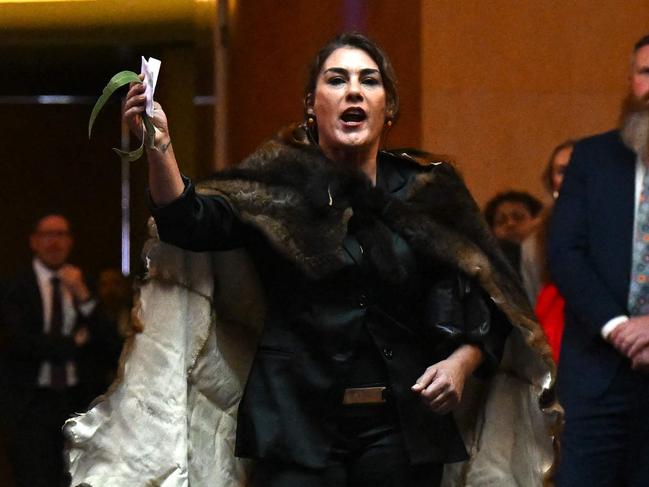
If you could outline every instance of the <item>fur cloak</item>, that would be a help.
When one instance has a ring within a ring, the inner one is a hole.
[[[446,465],[443,486],[550,486],[557,455],[561,411],[552,394],[556,372],[549,348],[513,272],[505,261],[464,184],[450,164],[415,151],[392,152],[392,156],[425,166],[415,177],[404,200],[392,199],[368,186],[364,178],[325,159],[317,147],[310,145],[301,128],[286,130],[232,170],[217,175],[197,187],[200,193],[225,195],[242,220],[258,229],[275,249],[313,278],[323,277],[342,266],[343,240],[353,214],[375,245],[367,253],[377,269],[387,277],[395,274],[388,250],[380,244],[383,227],[402,235],[424,262],[451,264],[476,280],[512,325],[499,370],[485,383],[471,378],[465,387],[463,401],[455,416],[471,458],[465,462]],[[131,485],[136,486],[245,486],[250,462],[233,458],[236,411],[263,317],[263,294],[249,259],[241,251],[192,254],[152,239],[143,252],[149,270],[134,311],[145,329],[128,343],[122,356],[120,375],[109,391],[87,412],[68,421],[65,427],[73,486]]]

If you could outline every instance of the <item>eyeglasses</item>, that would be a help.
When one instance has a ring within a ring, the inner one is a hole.
[[[38,237],[50,239],[70,237],[71,234],[70,231],[64,230],[54,230],[50,231],[39,231],[35,233]]]

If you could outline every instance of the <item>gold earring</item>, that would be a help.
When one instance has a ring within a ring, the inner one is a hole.
[[[390,119],[389,118],[386,122],[386,126],[389,128],[391,128],[393,124],[393,121]]]
[[[313,127],[315,123],[315,119],[311,116],[310,115],[307,119],[307,126],[309,127]]]

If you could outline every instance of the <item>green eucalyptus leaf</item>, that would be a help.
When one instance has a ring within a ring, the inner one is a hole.
[[[132,71],[122,71],[113,76],[106,86],[93,108],[89,122],[88,129],[88,136],[90,138],[95,119],[107,101],[117,89],[129,83],[141,83],[142,81],[136,73]],[[155,149],[155,127],[151,119],[146,113],[142,113],[142,119],[144,128],[143,133],[143,139],[141,145],[136,149],[132,151],[123,151],[114,147],[112,150],[122,158],[130,162],[137,160],[143,155],[145,143],[148,149]]]
[[[151,149],[155,149],[155,128],[150,118],[143,112],[142,117],[144,126],[146,131],[143,135],[145,138],[137,149],[129,152],[123,151],[117,148],[113,148],[114,151],[122,158],[130,162],[137,160],[143,155],[145,141],[146,139],[147,148]]]
[[[90,138],[94,122],[97,116],[111,95],[119,88],[131,82],[139,83],[143,82],[135,72],[126,70],[128,71],[122,71],[113,76],[104,89],[101,95],[94,106],[90,118],[88,128],[88,137]]]
[[[143,155],[144,147],[143,145],[132,151],[128,152],[115,148],[112,150],[117,153],[120,157],[130,162],[132,162],[138,159]]]
[[[145,113],[142,114],[143,123],[145,128],[146,136],[146,143],[148,149],[155,149],[155,127],[149,116]]]

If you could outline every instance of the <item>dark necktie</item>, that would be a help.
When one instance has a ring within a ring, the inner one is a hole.
[[[60,282],[60,278],[56,277],[51,277],[52,293],[52,300],[50,324],[50,334],[54,337],[61,337],[63,334],[63,315],[61,291]],[[67,384],[65,363],[59,364],[51,364],[51,387],[56,390],[64,390]]]

